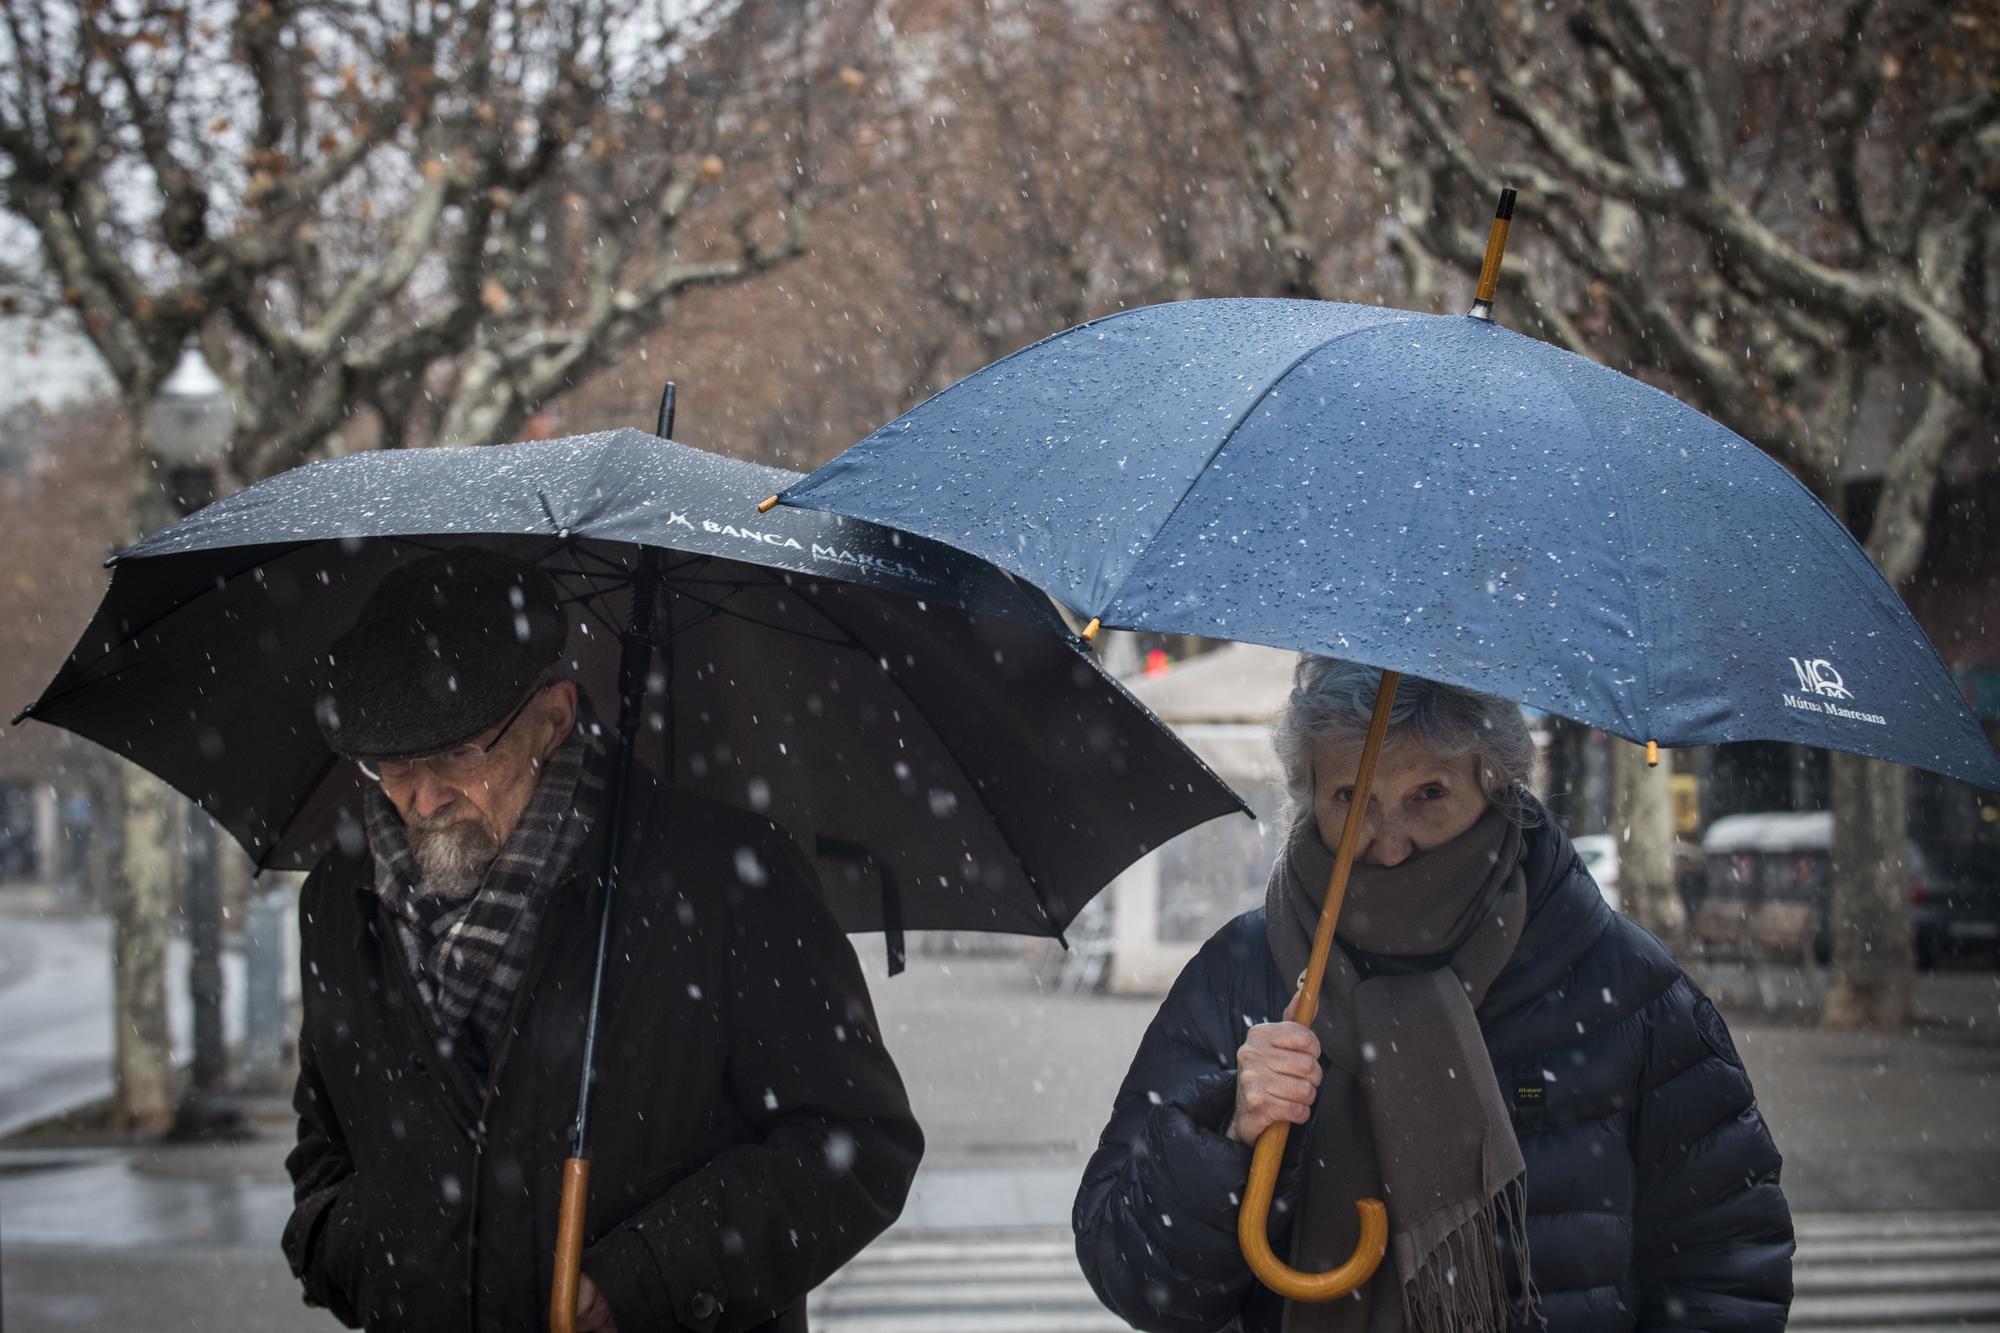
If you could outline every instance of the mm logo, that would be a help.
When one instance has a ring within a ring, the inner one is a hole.
[[[1831,698],[1850,699],[1854,696],[1847,688],[1841,675],[1828,660],[1820,659],[1802,660],[1794,657],[1790,659],[1797,675],[1800,690]]]

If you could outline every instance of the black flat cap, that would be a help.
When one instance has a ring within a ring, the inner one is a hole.
[[[318,709],[321,731],[335,752],[366,760],[394,760],[434,754],[471,740],[512,713],[559,655],[568,630],[553,580],[533,566],[495,551],[463,547],[422,558],[389,573],[374,591],[351,627],[331,647],[327,690]]]

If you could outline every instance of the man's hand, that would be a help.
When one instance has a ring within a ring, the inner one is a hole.
[[[616,1324],[610,1309],[592,1280],[587,1274],[579,1274],[576,1321],[577,1333],[616,1333]]]
[[[1300,997],[1295,995],[1284,1011],[1283,1021],[1252,1026],[1237,1054],[1236,1109],[1227,1133],[1232,1140],[1252,1145],[1266,1128],[1278,1122],[1306,1123],[1322,1077],[1319,1039],[1310,1028],[1293,1021]]]

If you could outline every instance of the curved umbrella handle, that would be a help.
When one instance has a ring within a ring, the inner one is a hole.
[[[1290,1124],[1284,1121],[1268,1127],[1257,1140],[1238,1221],[1238,1243],[1255,1276],[1271,1290],[1291,1301],[1313,1303],[1330,1301],[1347,1296],[1371,1280],[1387,1250],[1388,1224],[1386,1208],[1378,1199],[1356,1200],[1361,1235],[1355,1251],[1345,1263],[1325,1273],[1309,1273],[1291,1268],[1271,1250],[1266,1224]]]
[[[1273,1291],[1291,1301],[1324,1302],[1346,1296],[1371,1280],[1387,1250],[1388,1228],[1387,1210],[1379,1200],[1357,1200],[1361,1236],[1355,1252],[1345,1263],[1325,1273],[1311,1274],[1293,1269],[1275,1256],[1268,1239],[1268,1215],[1291,1124],[1281,1121],[1268,1126],[1258,1137],[1238,1218],[1238,1244],[1254,1275]],[[1400,673],[1384,670],[1382,675],[1306,971],[1300,979],[1295,1021],[1310,1027],[1316,1015],[1324,973],[1365,819],[1372,780],[1385,738]]]

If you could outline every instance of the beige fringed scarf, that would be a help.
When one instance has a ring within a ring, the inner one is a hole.
[[[1409,964],[1364,979],[1338,946],[1329,960],[1314,1029],[1330,1064],[1307,1131],[1307,1181],[1301,1216],[1293,1227],[1293,1266],[1321,1272],[1346,1260],[1358,1240],[1354,1200],[1376,1196],[1388,1205],[1390,1256],[1373,1281],[1353,1298],[1320,1305],[1287,1304],[1286,1333],[1483,1333],[1504,1328],[1510,1319],[1498,1229],[1507,1226],[1529,1312],[1534,1308],[1525,1234],[1525,1165],[1473,1011],[1516,948],[1526,913],[1522,833],[1500,811],[1491,808],[1469,831],[1396,867],[1355,866],[1336,936],[1362,953]],[[1309,817],[1300,823],[1273,871],[1267,892],[1267,929],[1272,954],[1283,977],[1302,976],[1333,860]]]

